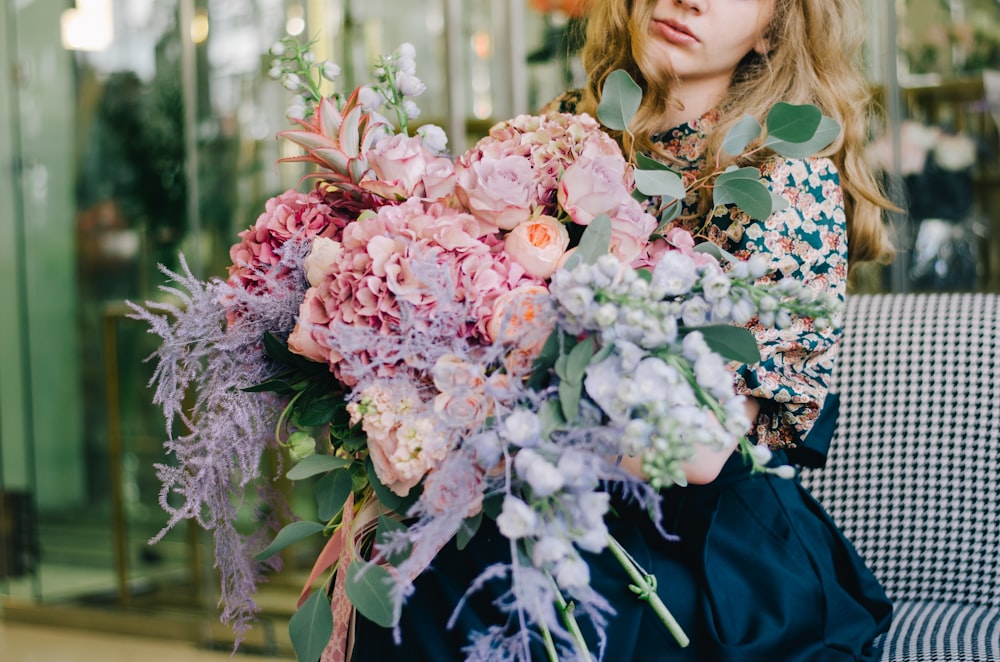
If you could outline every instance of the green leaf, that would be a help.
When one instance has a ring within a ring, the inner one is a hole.
[[[548,437],[552,431],[566,424],[566,422],[560,401],[555,399],[546,399],[539,408],[538,412],[543,436]]]
[[[634,175],[636,188],[645,195],[652,196],[656,195],[671,199],[681,199],[685,197],[686,193],[681,177],[672,171],[666,170],[652,170],[636,169]]]
[[[611,233],[611,224],[610,219],[605,213],[594,218],[584,231],[576,250],[566,261],[564,268],[570,270],[577,266],[581,261],[586,264],[594,264],[599,257],[608,253],[610,247]]]
[[[597,109],[598,120],[609,129],[621,131],[627,130],[640,105],[642,96],[642,90],[624,70],[615,70],[610,73],[604,83],[600,102]]]
[[[394,607],[390,592],[393,582],[392,578],[388,571],[378,565],[357,561],[350,564],[348,568],[345,584],[345,592],[347,596],[359,612],[370,620],[383,627],[389,628],[395,625]]]
[[[834,142],[840,134],[841,128],[839,124],[831,118],[824,116],[821,120],[820,124],[813,137],[805,142],[797,144],[781,141],[777,141],[771,144],[769,139],[765,143],[770,149],[787,158],[806,158],[820,152]]]
[[[255,559],[259,561],[263,561],[269,558],[279,551],[292,544],[323,530],[326,527],[321,523],[305,521],[294,522],[282,528],[277,534],[272,542],[263,550],[256,555]]]
[[[701,332],[708,346],[716,353],[729,360],[737,361],[744,364],[753,364],[759,362],[761,358],[756,340],[752,333],[745,328],[727,325],[711,325],[703,327],[699,327],[697,331]]]
[[[705,241],[697,245],[693,248],[694,252],[706,254],[710,255],[720,262],[724,261],[733,262],[740,261],[733,254],[723,249],[715,243],[709,241]]]
[[[340,511],[352,491],[352,476],[350,471],[346,469],[340,469],[329,473],[316,482],[315,495],[318,509],[317,514],[321,520],[330,520]]]
[[[733,126],[727,133],[722,145],[722,149],[727,153],[734,156],[738,156],[742,154],[749,143],[758,138],[762,130],[760,123],[753,117],[749,115],[745,115],[742,119]]]
[[[782,196],[773,192],[770,192],[772,201],[771,208],[772,206],[772,213],[788,208],[790,204],[788,200]]]
[[[564,380],[559,383],[559,397],[562,410],[564,416],[567,421],[573,421],[576,417],[578,413],[582,389],[582,383],[573,383]]]
[[[582,383],[583,377],[586,369],[590,362],[595,350],[593,338],[587,337],[574,346],[567,357],[564,380],[576,385]]]
[[[682,205],[677,201],[676,201],[667,205],[661,214],[657,231],[659,231],[669,223],[680,216],[682,209]]]
[[[406,526],[398,520],[384,515],[380,515],[377,522],[376,529],[376,545],[385,545],[390,533],[407,530]],[[394,553],[381,557],[392,566],[397,566],[409,556],[410,550],[409,545],[407,548]]]
[[[314,590],[302,605],[292,616],[289,622],[289,636],[299,662],[315,662],[319,660],[329,641],[333,631],[333,620],[330,603],[322,590]]]
[[[483,512],[481,511],[474,516],[464,519],[456,535],[456,544],[459,551],[463,550],[478,530],[481,524],[483,516]]]
[[[397,495],[382,483],[375,470],[373,463],[369,455],[365,460],[365,468],[367,472],[368,481],[380,503],[388,509],[400,514],[404,515],[417,500],[422,492],[422,486],[418,485],[410,490],[408,494],[404,497]]]
[[[300,480],[311,476],[347,466],[352,462],[352,460],[326,455],[317,454],[306,457],[286,473],[286,477],[292,480]]]
[[[282,379],[272,379],[253,386],[241,389],[242,391],[251,393],[256,392],[273,392],[285,396],[293,395],[297,390],[290,384]]]
[[[744,176],[740,171],[730,173],[724,173],[719,176],[713,190],[713,198],[715,206],[734,204],[751,217],[760,220],[766,219],[772,213],[772,201],[769,189],[758,179],[750,179]]]
[[[303,401],[297,419],[300,425],[313,427],[325,425],[333,419],[338,410],[344,406],[342,398],[338,395],[330,394],[323,389],[323,394]]]
[[[804,143],[812,138],[820,125],[823,116],[819,108],[811,104],[795,105],[783,102],[779,102],[770,109],[765,121],[769,140],[775,140],[793,143]]]

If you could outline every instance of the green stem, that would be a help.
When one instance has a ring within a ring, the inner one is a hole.
[[[543,621],[540,625],[541,632],[545,646],[546,653],[550,662],[558,662],[558,652],[556,651],[554,642],[550,631]]]
[[[591,662],[592,658],[577,621],[573,613],[574,609],[572,603],[567,603],[560,590],[556,586],[555,595],[556,603],[565,624],[573,637],[575,646],[579,654],[580,658],[586,662]],[[552,584],[555,586],[554,579]]]
[[[634,583],[630,588],[642,600],[646,601],[672,634],[682,648],[688,646],[690,641],[679,624],[657,594],[656,577],[641,569],[635,561],[613,536],[609,535],[608,538],[610,550]]]

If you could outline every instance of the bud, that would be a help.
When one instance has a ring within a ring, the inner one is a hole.
[[[769,469],[768,472],[782,479],[793,479],[796,475],[796,471],[794,467],[790,465],[781,465],[781,466]]]
[[[290,435],[287,443],[290,457],[293,462],[298,462],[307,457],[315,453],[316,444],[315,440],[308,432],[300,430]]]

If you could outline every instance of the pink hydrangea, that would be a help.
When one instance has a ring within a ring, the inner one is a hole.
[[[498,297],[525,282],[537,282],[503,252],[503,241],[494,235],[481,235],[481,224],[469,214],[440,203],[431,203],[413,198],[397,206],[385,206],[364,215],[344,229],[338,250],[324,249],[328,264],[311,264],[313,272],[321,275],[307,292],[299,313],[299,321],[288,340],[291,349],[312,359],[328,363],[336,376],[349,384],[355,380],[338,369],[346,351],[338,344],[337,331],[342,325],[372,330],[386,336],[399,332],[405,308],[412,323],[442,323],[442,311],[462,310],[449,328],[441,328],[440,333],[488,344],[486,328]],[[403,359],[377,355],[380,350],[373,345],[354,354],[364,364],[374,364],[385,374],[393,374],[392,367]]]

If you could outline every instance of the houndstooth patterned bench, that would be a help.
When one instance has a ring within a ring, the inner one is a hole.
[[[895,605],[894,622],[884,644],[883,662],[1000,662],[1000,295],[984,294],[853,295],[848,301],[844,339],[836,370],[836,390],[841,394],[840,415],[826,468],[806,472],[802,480],[843,529],[881,581]]]

